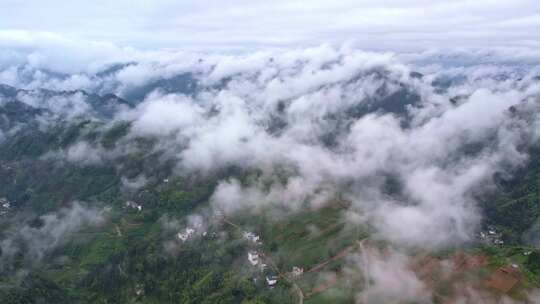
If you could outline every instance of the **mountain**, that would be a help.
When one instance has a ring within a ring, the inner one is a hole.
[[[248,60],[230,59],[195,68],[125,83],[121,73],[137,63],[112,65],[90,76],[94,89],[60,90],[0,85],[0,300],[5,303],[345,303],[375,299],[386,302],[444,303],[460,299],[473,303],[480,298],[495,302],[503,299],[528,303],[540,286],[538,235],[540,170],[538,132],[540,105],[534,77],[473,67],[481,77],[460,66],[458,72],[389,63],[376,56],[373,64],[362,55],[340,54],[326,63],[289,53],[282,58]]]

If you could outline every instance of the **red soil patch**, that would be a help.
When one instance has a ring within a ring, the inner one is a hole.
[[[488,261],[488,257],[482,254],[472,255],[468,255],[462,252],[458,252],[460,253],[455,254],[453,258],[454,269],[457,271],[467,271],[475,269],[486,265]]]
[[[425,282],[429,286],[434,286],[437,280],[437,273],[442,269],[441,260],[435,258],[429,257],[425,257],[427,258],[422,259],[418,264],[413,267],[413,269],[419,278]]]
[[[486,284],[487,287],[495,289],[503,293],[507,293],[520,281],[521,277],[519,270],[510,266],[505,266],[498,269],[487,279]]]

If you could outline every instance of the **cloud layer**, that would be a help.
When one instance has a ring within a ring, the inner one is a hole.
[[[348,46],[336,48],[327,46],[289,51],[267,51],[244,55],[209,55],[177,53],[163,58],[148,54],[135,61],[109,65],[96,71],[71,74],[34,76],[44,70],[24,64],[16,68],[10,84],[30,89],[40,87],[83,89],[101,94],[114,93],[131,99],[132,106],[111,108],[111,114],[99,116],[86,108],[91,96],[76,92],[51,99],[41,94],[21,92],[16,97],[29,106],[42,107],[66,120],[88,115],[101,122],[104,131],[121,122],[129,122],[129,133],[112,148],[96,143],[81,141],[46,155],[76,163],[93,164],[109,161],[138,149],[133,143],[135,138],[151,138],[156,143],[153,149],[162,152],[163,158],[175,161],[177,174],[193,173],[210,174],[232,167],[260,171],[259,175],[247,183],[235,179],[221,180],[211,200],[213,208],[230,213],[241,211],[257,212],[274,206],[291,212],[306,206],[317,208],[339,197],[352,203],[347,215],[354,223],[374,226],[378,237],[403,246],[443,247],[469,241],[481,221],[476,203],[479,195],[493,189],[493,174],[508,173],[527,161],[526,147],[538,143],[539,84],[535,53],[518,53],[513,57],[503,56],[502,51],[450,53],[440,58],[437,52],[405,54],[362,52]],[[526,57],[532,64],[526,69],[514,63]],[[73,77],[88,79],[74,87]]]

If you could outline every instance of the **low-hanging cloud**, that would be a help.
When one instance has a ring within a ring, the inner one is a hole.
[[[59,246],[63,245],[73,239],[73,235],[85,227],[95,227],[104,223],[106,216],[106,210],[97,208],[87,207],[78,202],[74,202],[68,207],[63,208],[53,213],[48,213],[38,217],[33,220],[34,224],[24,223],[15,224],[13,227],[4,232],[0,244],[3,261],[9,261],[14,255],[19,253],[32,262],[38,262],[46,255]]]
[[[534,66],[526,71],[507,62],[497,66],[490,62],[477,64],[453,62],[453,69],[442,68],[430,62],[432,53],[416,57],[387,53],[362,52],[347,46],[336,48],[325,45],[317,48],[288,51],[270,51],[244,55],[218,55],[157,58],[150,55],[139,62],[120,66],[106,76],[90,75],[99,78],[99,91],[108,88],[118,93],[128,87],[136,88],[183,75],[179,80],[197,84],[193,91],[176,91],[157,85],[143,100],[135,101],[135,107],[115,110],[112,120],[101,119],[105,130],[119,122],[130,122],[128,134],[111,149],[104,149],[100,143],[77,142],[53,155],[70,161],[91,164],[104,162],[137,150],[131,139],[145,137],[155,139],[154,150],[161,151],[166,159],[176,160],[175,173],[197,172],[204,175],[232,167],[260,171],[260,177],[247,183],[231,178],[219,181],[211,201],[212,207],[228,213],[249,210],[255,212],[275,206],[293,211],[305,206],[318,208],[339,197],[350,202],[349,217],[375,228],[377,237],[405,246],[425,246],[437,248],[469,241],[482,220],[476,206],[478,195],[493,188],[492,178],[495,173],[511,171],[528,161],[525,147],[538,144],[538,87]],[[68,103],[58,102],[53,112],[66,112],[66,119],[77,116],[77,103],[76,93]],[[133,66],[152,73],[148,78],[132,78]],[[397,189],[387,192],[389,180],[397,184]],[[401,229],[404,223],[412,229]]]

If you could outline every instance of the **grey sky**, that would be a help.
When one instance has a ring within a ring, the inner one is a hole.
[[[140,49],[160,49],[167,48],[212,51],[219,50],[247,50],[274,47],[309,46],[325,43],[338,44],[346,42],[353,43],[360,48],[376,50],[416,50],[430,48],[461,47],[540,47],[540,3],[536,0],[386,0],[374,1],[360,0],[258,1],[234,0],[224,1],[208,0],[186,1],[160,0],[106,0],[84,1],[52,0],[3,0],[0,4],[0,48],[32,48],[42,43],[56,45],[61,42],[96,41],[108,43],[123,47],[134,47]]]

